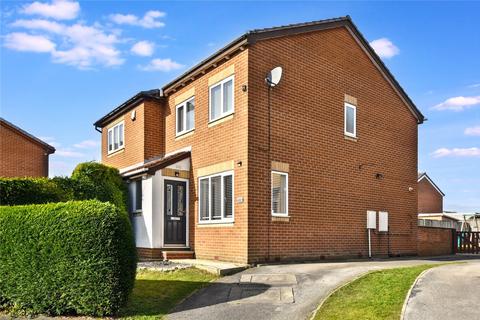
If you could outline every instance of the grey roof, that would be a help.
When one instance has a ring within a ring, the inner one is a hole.
[[[95,122],[94,125],[96,127],[103,127],[105,123],[113,117],[120,113],[124,112],[138,104],[140,102],[146,99],[153,99],[157,100],[161,98],[161,90],[157,89],[153,89],[146,91],[141,91],[129,99]]]
[[[38,144],[44,148],[49,154],[51,154],[55,152],[55,148],[47,143],[38,138],[24,130],[19,127],[8,121],[2,117],[0,117],[0,123],[9,127],[18,133]]]

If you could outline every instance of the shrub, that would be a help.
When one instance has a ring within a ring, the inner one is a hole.
[[[127,211],[127,187],[119,173],[118,169],[94,162],[86,162],[77,165],[72,174],[72,180],[76,182],[75,187],[75,199],[79,200],[90,199],[97,199],[104,202],[109,201],[123,210]]]
[[[126,213],[110,203],[104,203],[94,200],[22,206],[0,206],[0,307],[8,308],[14,313],[59,315],[66,314],[78,314],[98,316],[113,315],[124,305],[133,286],[136,264],[135,246],[130,224]]]
[[[50,180],[46,178],[0,178],[0,204],[5,205],[11,205],[34,204],[53,202],[58,202],[71,200],[71,193],[66,191],[61,187],[60,182],[66,178],[55,178],[58,180]]]
[[[125,184],[117,169],[93,162],[86,162],[78,165],[72,174],[72,178],[64,177],[56,177],[52,179],[42,178],[0,178],[0,205],[14,205],[37,204],[56,202],[63,202],[73,200],[80,200],[97,199],[104,202],[111,202],[123,210],[127,210],[127,189]]]

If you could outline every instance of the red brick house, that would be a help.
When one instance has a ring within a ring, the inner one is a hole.
[[[49,155],[55,153],[55,148],[4,119],[0,117],[0,177],[47,177],[49,166]]]
[[[443,198],[445,195],[440,189],[427,174],[428,173],[423,172],[418,174],[418,212],[422,214],[423,213],[443,213]]]
[[[388,233],[373,230],[372,251],[374,255],[409,255],[417,253],[417,126],[423,122],[423,116],[348,17],[249,31],[158,90],[140,92],[96,122],[94,127],[102,133],[102,163],[118,167],[129,184],[132,216],[137,245],[142,256],[157,257],[187,253],[200,258],[249,263],[278,260],[365,257],[368,252],[366,225],[366,211],[388,212]],[[273,88],[266,83],[266,74],[279,65],[283,70],[281,81]]]

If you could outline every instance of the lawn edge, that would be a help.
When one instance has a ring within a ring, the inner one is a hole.
[[[339,286],[338,286],[330,291],[327,296],[324,297],[308,319],[310,320],[314,320],[315,317],[318,312],[327,300],[334,294],[341,289],[355,281],[372,272],[376,270],[369,270],[364,272],[363,272]]]
[[[417,284],[420,279],[436,267],[439,267],[435,265],[433,265],[433,266],[423,271],[417,276],[415,280],[412,284],[407,294],[403,304],[402,309],[400,316],[400,320],[404,320],[405,318],[405,314],[407,306],[411,296],[411,294],[414,288]]]

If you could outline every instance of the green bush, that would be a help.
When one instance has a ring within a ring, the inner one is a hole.
[[[35,204],[53,202],[59,202],[71,200],[71,194],[67,192],[60,186],[59,181],[64,180],[64,178],[55,178],[58,180],[50,180],[46,178],[0,178],[0,205],[12,205]]]
[[[75,197],[76,200],[92,199],[97,199],[104,202],[108,201],[114,204],[123,210],[127,211],[127,187],[119,173],[118,169],[93,162],[86,162],[78,165],[73,171],[71,179],[76,182]]]
[[[72,174],[72,178],[64,177],[56,177],[52,179],[42,178],[0,178],[0,205],[13,205],[36,204],[55,202],[63,202],[73,200],[80,200],[97,199],[103,202],[111,202],[123,210],[127,210],[127,190],[124,182],[117,169],[93,162],[86,162],[78,165]]]
[[[126,213],[110,203],[103,203],[96,200],[21,206],[0,206],[0,309],[5,308],[16,314],[39,314],[58,315],[73,314],[98,316],[113,315],[125,304],[133,286],[136,267],[136,251],[130,224]]]

